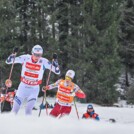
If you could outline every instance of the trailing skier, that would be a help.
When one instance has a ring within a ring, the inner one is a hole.
[[[66,74],[65,79],[61,79],[57,81],[53,84],[46,86],[43,91],[46,92],[46,90],[50,90],[55,88],[59,88],[58,89],[56,97],[56,104],[50,113],[51,116],[56,117],[60,116],[61,117],[65,115],[69,115],[71,111],[72,107],[72,104],[74,100],[74,97],[77,96],[79,98],[85,98],[86,96],[83,91],[79,88],[79,86],[72,82],[73,79],[75,75],[75,72],[72,70],[68,70]]]

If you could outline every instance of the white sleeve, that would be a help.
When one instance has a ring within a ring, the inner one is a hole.
[[[81,90],[79,86],[75,84],[74,89],[73,91],[76,92],[79,90]]]
[[[44,58],[42,59],[44,59],[43,62],[44,65],[43,65],[45,69],[49,69],[50,70],[56,74],[60,75],[58,74],[60,74],[60,70],[59,67],[56,67],[53,65],[52,64],[50,61]]]
[[[50,84],[49,86],[49,90],[51,90],[55,88],[58,88],[59,84],[61,80],[57,80],[54,84]]]
[[[22,55],[20,56],[15,58],[15,62],[13,63],[18,63],[22,64],[25,60],[27,56],[28,55]],[[6,63],[7,64],[12,64],[14,60],[14,55],[11,55],[7,58]]]

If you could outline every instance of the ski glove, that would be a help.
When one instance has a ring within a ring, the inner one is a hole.
[[[8,78],[5,82],[6,87],[10,88],[12,85],[12,81],[9,79]]]
[[[58,67],[59,66],[58,61],[56,58],[52,63],[54,67]]]
[[[53,57],[54,60],[58,59],[58,55],[55,53],[54,52]]]
[[[59,66],[58,61],[58,56],[55,52],[53,55],[53,63],[52,61],[53,66],[58,67]]]
[[[51,88],[49,86],[44,86],[43,85],[42,90],[45,94],[46,90],[48,90]]]
[[[75,96],[75,92],[74,91],[70,93],[71,96]]]
[[[45,105],[43,103],[40,105],[40,109],[45,109]]]
[[[12,61],[15,57],[16,54],[12,54],[8,57],[7,62],[8,63],[12,62]]]

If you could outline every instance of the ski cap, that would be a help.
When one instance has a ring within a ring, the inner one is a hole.
[[[90,103],[87,107],[87,109],[93,109],[92,103],[91,105]]]
[[[43,48],[39,45],[35,45],[32,49],[32,54],[41,54],[42,56],[43,52]]]
[[[72,70],[68,70],[65,76],[70,77],[72,80],[74,78],[75,74],[76,73]]]

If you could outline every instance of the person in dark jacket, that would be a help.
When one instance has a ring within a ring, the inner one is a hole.
[[[8,89],[6,94],[6,90],[7,89],[3,88],[1,90],[0,100],[1,104],[1,113],[6,112],[10,112],[12,109],[13,101],[15,94],[15,90],[9,89]]]
[[[87,107],[87,112],[83,114],[82,118],[85,119],[94,119],[99,121],[100,119],[98,114],[96,114],[92,104],[89,104]]]

